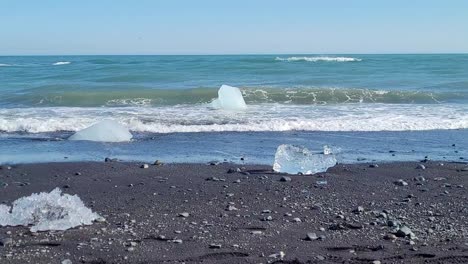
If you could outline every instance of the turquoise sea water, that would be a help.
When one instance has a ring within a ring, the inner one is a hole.
[[[384,142],[389,132],[399,135],[419,132],[433,139],[431,135],[443,137],[444,131],[457,130],[464,134],[468,126],[468,54],[398,55],[298,55],[195,56],[44,56],[0,57],[0,154],[0,162],[13,162],[37,148],[37,141],[46,141],[51,152],[66,155],[66,149],[87,146],[76,159],[94,159],[87,154],[100,149],[99,145],[76,143],[64,148],[62,140],[74,132],[104,119],[113,119],[125,125],[136,135],[134,157],[146,152],[138,143],[160,137],[159,135],[173,135],[173,142],[187,138],[200,141],[207,138],[199,134],[223,136],[228,140],[236,133],[239,144],[251,145],[253,141],[262,139],[265,145],[272,147],[278,142],[269,141],[263,136],[272,133],[286,141],[294,141],[294,132],[299,132],[304,144],[312,137],[330,139],[328,135],[353,135],[348,143],[339,139],[342,149],[347,149],[346,144],[355,145],[360,134],[375,137],[378,142]],[[240,88],[248,105],[248,110],[236,113],[211,108],[210,103],[217,95],[217,90],[223,83]],[[15,158],[4,153],[13,145],[18,147]],[[118,156],[123,145],[110,144],[113,154]],[[177,161],[201,161],[195,157],[182,159],[179,152]],[[436,148],[450,143],[440,137]],[[376,152],[374,147],[362,153]],[[427,142],[427,152],[434,151]],[[344,153],[353,159],[357,156]],[[455,154],[451,159],[457,159],[459,155]],[[126,153],[127,160],[133,156]],[[424,144],[416,140],[413,144]],[[214,154],[206,159],[216,158]]]

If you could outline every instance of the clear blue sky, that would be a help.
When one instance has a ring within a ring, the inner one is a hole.
[[[0,0],[0,55],[25,54],[202,54],[263,53],[425,53],[468,52],[468,0],[321,0],[114,0]]]

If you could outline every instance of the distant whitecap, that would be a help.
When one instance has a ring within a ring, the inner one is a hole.
[[[55,65],[67,65],[72,63],[68,61],[60,61],[52,64]]]
[[[328,62],[357,62],[362,61],[362,59],[350,57],[333,57],[325,56],[311,57],[307,57],[303,56],[305,57],[290,57],[286,58],[276,57],[276,59],[274,60],[280,61],[284,61],[293,62],[298,61],[317,62],[321,62],[319,61]]]

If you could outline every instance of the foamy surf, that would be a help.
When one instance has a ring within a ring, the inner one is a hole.
[[[68,61],[61,61],[53,63],[53,65],[67,65],[72,63]]]
[[[8,64],[4,64],[0,63],[0,67],[8,67],[13,65]]]
[[[296,61],[317,62],[358,62],[362,61],[362,59],[350,57],[333,57],[325,56],[311,57],[307,57],[303,56],[305,57],[287,57],[289,58],[276,57],[276,59],[274,60],[281,61],[296,62]]]
[[[65,107],[0,109],[0,131],[9,132],[26,132],[31,133],[65,131],[78,131],[104,119],[112,119],[124,125],[132,131],[138,132],[163,133],[210,132],[236,131],[240,132],[257,131],[410,131],[433,130],[468,129],[468,105],[457,104],[449,105],[419,105],[359,104],[314,106],[285,105],[275,104],[250,105],[246,111],[233,113],[211,109],[208,104],[203,105],[186,105],[166,107],[157,107],[73,108]]]

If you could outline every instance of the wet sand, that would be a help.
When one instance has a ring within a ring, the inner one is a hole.
[[[284,175],[273,173],[270,166],[222,164],[217,165],[195,164],[170,164],[140,169],[141,163],[95,162],[91,163],[59,163],[19,165],[0,169],[0,202],[10,204],[16,199],[35,192],[48,191],[60,186],[65,193],[76,194],[94,211],[105,217],[106,221],[65,231],[31,233],[27,227],[0,227],[0,240],[0,263],[60,263],[66,259],[74,263],[362,263],[468,263],[468,164],[428,162],[422,163],[401,163],[346,165],[338,165],[325,173],[312,176],[289,175],[281,180]]]

